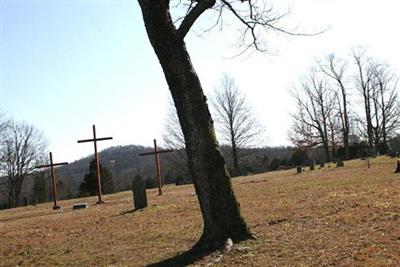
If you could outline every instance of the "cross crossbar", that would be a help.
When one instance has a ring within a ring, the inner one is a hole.
[[[157,153],[158,154],[172,152],[174,151],[171,149],[167,149],[169,150],[159,150],[156,152],[150,152],[140,153],[139,156],[142,156],[153,155]]]
[[[76,142],[80,143],[91,142],[98,141],[111,140],[114,138],[110,137],[104,137],[104,138],[88,139],[79,140]]]
[[[45,165],[39,165],[34,168],[38,168],[37,169],[49,167],[55,166],[53,167],[63,165],[67,165],[70,163],[66,162],[61,162],[63,163],[56,163]]]

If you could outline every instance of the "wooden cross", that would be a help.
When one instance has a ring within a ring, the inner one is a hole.
[[[158,183],[159,195],[162,195],[162,191],[161,189],[162,185],[161,174],[161,170],[160,163],[159,154],[164,153],[173,152],[173,150],[172,149],[164,150],[158,150],[156,139],[154,139],[154,152],[152,152],[140,153],[139,156],[155,155],[156,168],[157,176]]]
[[[96,138],[96,132],[95,125],[92,126],[93,130],[93,138],[91,139],[78,140],[77,142],[79,143],[92,142],[94,143],[94,153],[96,164],[97,185],[98,195],[98,200],[96,203],[96,204],[100,204],[104,203],[101,198],[102,194],[101,192],[100,167],[98,154],[97,149],[97,141],[111,140],[113,138],[111,137]]]
[[[57,163],[53,163],[53,161],[52,152],[49,153],[50,160],[50,164],[46,165],[39,165],[34,168],[40,169],[38,168],[45,168],[49,167],[51,168],[52,184],[52,191],[54,203],[53,209],[58,209],[61,207],[57,205],[57,197],[56,180],[54,167],[57,166],[62,165],[66,165],[69,163],[67,162]]]

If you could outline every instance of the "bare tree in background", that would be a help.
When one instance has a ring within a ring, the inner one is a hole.
[[[355,76],[355,80],[356,88],[360,94],[362,98],[363,105],[365,117],[364,119],[358,119],[361,123],[362,128],[361,133],[364,133],[367,138],[369,147],[371,151],[375,152],[374,139],[374,127],[372,121],[373,104],[371,103],[373,98],[373,89],[372,82],[374,74],[372,64],[370,60],[366,55],[366,51],[358,49],[358,50],[353,51],[353,58],[357,68],[357,75]]]
[[[297,102],[297,112],[292,114],[293,124],[289,137],[294,144],[301,147],[307,147],[322,146],[324,151],[326,161],[330,161],[330,145],[336,145],[335,129],[337,128],[337,121],[334,121],[336,100],[334,94],[327,86],[326,82],[321,77],[320,78],[315,70],[312,70],[308,76],[304,78],[300,88],[299,89],[291,91]]]
[[[348,95],[347,82],[345,79],[345,73],[347,69],[348,65],[344,60],[338,59],[334,54],[330,54],[327,58],[325,62],[319,62],[319,69],[332,80],[333,80],[337,87],[339,92],[336,94],[337,102],[337,109],[341,124],[342,139],[343,145],[345,152],[345,158],[350,159],[349,139],[350,129],[349,108],[348,99]],[[335,132],[331,129],[331,133]]]
[[[0,194],[5,197],[8,197],[8,191],[6,187],[7,183],[6,176],[6,169],[4,168],[4,164],[2,164],[2,160],[0,157]],[[10,121],[6,118],[4,114],[0,113],[0,153],[3,149],[5,144],[4,140],[5,132],[10,123]]]
[[[179,177],[185,180],[181,182],[187,182],[191,180],[190,175],[186,150],[185,141],[176,111],[172,102],[169,102],[169,105],[166,118],[164,125],[163,144],[168,148],[174,150],[174,153],[170,153],[166,156],[172,166],[177,173]]]
[[[373,93],[374,113],[375,123],[378,127],[374,127],[374,142],[375,146],[382,144],[386,149],[388,146],[388,138],[394,136],[396,131],[399,129],[400,109],[400,104],[397,91],[398,77],[393,72],[388,64],[381,63],[373,65],[373,71],[374,75],[373,82]]]
[[[243,155],[244,157],[244,150],[248,148],[253,148],[261,143],[264,130],[257,121],[253,113],[251,108],[248,104],[245,97],[239,90],[235,83],[233,78],[225,74],[221,80],[219,87],[215,91],[214,101],[212,103],[215,110],[215,117],[217,124],[217,128],[224,143],[230,146],[233,164],[233,175],[240,175],[240,160]]]
[[[47,144],[45,139],[39,131],[31,125],[14,121],[10,121],[5,129],[2,133],[1,146],[0,151],[1,155],[0,160],[3,183],[7,190],[9,207],[15,207],[19,205],[22,186],[24,181],[27,176],[33,173],[36,165],[43,163],[46,151]]]
[[[395,131],[399,129],[399,124],[400,104],[397,91],[398,78],[393,72],[389,65],[367,56],[365,50],[358,50],[353,53],[353,57],[358,70],[358,75],[356,79],[357,88],[362,98],[364,107],[364,117],[359,119],[362,131],[367,133],[368,143],[371,150],[376,154],[379,144],[386,148],[388,147],[388,138],[395,135]]]

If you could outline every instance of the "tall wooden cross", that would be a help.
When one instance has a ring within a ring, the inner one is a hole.
[[[50,164],[46,165],[39,165],[34,168],[40,169],[38,168],[45,168],[50,167],[51,171],[52,183],[52,191],[54,203],[53,209],[58,209],[61,207],[57,205],[57,197],[56,180],[54,167],[57,166],[62,165],[66,165],[69,163],[67,162],[57,163],[53,163],[53,161],[52,152],[49,153],[50,160]]]
[[[95,125],[92,126],[93,130],[93,138],[91,139],[85,139],[76,141],[79,143],[92,142],[94,143],[94,153],[96,164],[97,187],[98,195],[98,200],[96,203],[96,204],[100,204],[104,203],[101,198],[102,194],[101,191],[101,187],[100,168],[99,159],[97,149],[97,141],[111,140],[113,138],[111,137],[96,138],[96,130]]]
[[[159,195],[162,195],[162,191],[161,189],[162,185],[161,174],[161,170],[160,163],[159,154],[164,153],[173,152],[173,150],[172,149],[164,150],[158,150],[156,139],[154,139],[154,152],[152,152],[140,153],[139,156],[155,155],[156,168],[157,176],[158,183]]]

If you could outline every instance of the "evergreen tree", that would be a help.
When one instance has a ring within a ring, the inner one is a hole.
[[[45,173],[43,172],[39,172],[39,173],[35,175],[33,180],[32,197],[34,202],[37,203],[42,203],[47,201],[47,191],[48,185]]]
[[[85,176],[84,180],[81,184],[79,188],[79,193],[81,196],[90,195],[96,195],[97,193],[97,184],[96,165],[96,161],[93,159],[90,163],[89,167],[89,171]],[[106,194],[115,192],[114,191],[114,185],[112,175],[107,169],[100,164],[100,177],[102,190],[102,194]]]

